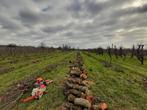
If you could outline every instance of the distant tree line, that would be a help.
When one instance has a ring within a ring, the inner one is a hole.
[[[93,49],[77,49],[73,48],[70,46],[66,44],[64,44],[61,46],[57,48],[49,47],[47,47],[42,41],[38,47],[28,46],[18,46],[15,44],[4,45],[0,45],[0,56],[5,55],[9,55],[13,56],[21,54],[38,53],[47,53],[52,52],[56,50],[66,51],[75,50],[79,50],[83,51],[82,50],[96,53],[98,55],[102,55],[102,57],[105,53],[106,54],[108,55],[110,59],[110,62],[111,64],[112,56],[114,56],[117,58],[115,59],[121,58],[125,60],[126,58],[126,56],[130,56],[130,58],[138,57],[136,58],[142,63],[140,64],[144,64],[144,56],[147,55],[147,50],[144,49],[144,45],[140,44],[135,48],[134,44],[130,50],[128,47],[128,49],[121,47],[123,46],[117,47],[117,46],[112,44],[112,47],[108,46],[107,49],[105,49],[101,47]]]
[[[47,53],[52,52],[56,50],[66,51],[75,50],[75,49],[70,46],[66,44],[64,44],[61,46],[56,48],[52,47],[47,47],[45,43],[41,42],[38,47],[30,46],[19,46],[15,44],[1,45],[0,46],[0,56],[10,55],[11,56],[15,56],[21,54],[19,55],[23,54],[38,53]]]
[[[11,44],[7,45],[0,45],[0,56],[11,55],[11,56],[15,56],[21,54],[19,55],[23,54],[38,53],[47,53],[51,52],[55,50],[55,48],[51,47],[46,47],[42,45],[38,46],[40,47],[26,46],[18,46],[15,44]]]

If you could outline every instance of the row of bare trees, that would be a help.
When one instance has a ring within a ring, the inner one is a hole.
[[[138,47],[139,48],[135,49],[135,46],[133,45],[131,57],[132,59],[135,55],[141,63],[142,65],[144,62],[144,45],[138,45]]]
[[[118,57],[120,57],[124,59],[125,59],[127,54],[129,54],[127,55],[131,54],[130,58],[134,58],[132,57],[136,56],[138,60],[139,60],[141,64],[144,64],[144,45],[138,45],[138,46],[135,50],[135,48],[134,44],[132,49],[124,49],[122,46],[118,48],[115,46],[113,47],[115,48],[111,47],[113,48],[108,47],[107,50],[107,52],[111,60],[112,55],[116,55],[115,56],[118,60]]]
[[[141,44],[137,45],[136,49],[134,44],[132,48],[133,49],[128,49],[121,47],[123,46],[117,47],[117,46],[112,44],[112,47],[108,46],[107,49],[105,49],[101,47],[100,47],[96,49],[88,49],[88,51],[97,53],[98,55],[102,55],[103,57],[104,53],[107,53],[110,59],[110,63],[112,59],[112,56],[114,56],[117,58],[115,59],[121,58],[125,60],[126,58],[126,56],[130,56],[130,58],[138,57],[136,58],[141,62],[139,63],[144,64],[144,56],[147,55],[147,50],[144,50],[144,45]]]

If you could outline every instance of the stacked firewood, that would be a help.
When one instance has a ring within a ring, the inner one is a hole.
[[[90,96],[89,93],[88,87],[87,74],[83,68],[83,62],[82,58],[80,54],[77,54],[77,57],[75,61],[71,63],[73,64],[71,65],[70,66],[70,70],[69,75],[66,81],[65,80],[64,89],[64,93],[66,97],[67,102],[62,106],[64,106],[62,110],[92,110],[91,108],[92,108],[92,104],[94,99],[94,97]],[[93,110],[97,110],[98,109],[93,109]],[[95,100],[96,102],[96,97]]]

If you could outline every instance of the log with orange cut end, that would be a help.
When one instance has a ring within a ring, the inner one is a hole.
[[[22,99],[19,101],[24,103],[33,101],[35,98],[35,96],[31,96],[24,99]]]
[[[108,106],[105,102],[101,102],[98,106],[99,110],[108,110]]]

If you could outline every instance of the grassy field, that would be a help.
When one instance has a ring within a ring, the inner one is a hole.
[[[18,104],[19,108],[24,108],[24,110],[55,110],[60,108],[64,100],[64,96],[62,90],[62,84],[65,78],[65,77],[69,70],[68,65],[69,60],[73,60],[75,57],[75,53],[62,53],[62,55],[60,54],[59,53],[58,57],[53,57],[54,59],[54,62],[52,58],[52,61],[49,61],[53,63],[59,64],[56,69],[51,71],[51,72],[42,73],[42,77],[46,79],[50,79],[54,80],[54,83],[49,86],[48,85],[47,92],[48,92],[44,97],[37,101],[32,102],[27,104],[22,104],[20,103]],[[16,109],[15,107],[14,110]]]
[[[111,110],[147,110],[147,88],[143,84],[143,78],[147,78],[147,59],[145,60],[145,64],[141,66],[137,59],[130,59],[129,57],[124,60],[120,59],[112,58],[112,65],[109,67],[105,67],[104,62],[109,62],[109,58],[107,55],[99,56],[93,53],[81,52],[84,62],[84,66],[88,73],[88,80],[93,81],[93,85],[89,88],[94,95],[101,97],[101,99],[106,101],[109,105]],[[10,110],[60,110],[60,107],[64,101],[64,96],[62,90],[62,85],[65,78],[69,70],[69,60],[74,60],[76,56],[76,52],[70,51],[72,52],[68,52],[54,51],[56,52],[45,54],[31,54],[26,56],[6,57],[0,57],[0,67],[6,67],[11,69],[5,73],[0,74],[0,94],[2,94],[12,85],[16,82],[23,80],[27,77],[36,74],[40,75],[46,79],[51,79],[55,82],[47,87],[47,94],[45,95],[39,100],[28,103],[22,103],[18,102],[16,107]],[[57,64],[57,68],[53,68],[51,71],[43,72],[44,68],[51,64]],[[30,95],[30,93],[26,93],[22,98],[24,98]]]
[[[49,109],[50,110],[54,110],[60,106],[58,105],[61,105],[64,99],[64,98],[61,86],[62,82],[63,82],[66,75],[69,70],[68,65],[69,60],[73,60],[75,56],[75,53],[73,52],[60,52],[58,51],[56,52],[44,55],[39,54],[41,55],[30,56],[30,55],[26,57],[26,56],[21,57],[17,58],[7,58],[4,60],[0,62],[1,65],[9,67],[13,66],[15,68],[14,70],[4,74],[1,74],[0,77],[1,82],[0,85],[0,93],[2,94],[7,90],[9,86],[13,85],[14,83],[18,81],[23,80],[27,77],[36,74],[41,75],[42,77],[46,79],[50,79],[54,80],[54,83],[49,86],[47,90],[49,92],[41,100],[26,104],[18,103],[14,110],[36,110],[34,109],[41,110],[45,110]],[[57,68],[56,68],[49,72],[45,72],[43,71],[46,66],[51,64],[57,64]],[[12,60],[18,60],[18,62],[13,64],[9,63]],[[23,95],[23,98],[27,97],[31,94],[30,93]],[[35,63],[31,62],[36,60],[39,60],[39,62]],[[21,67],[19,66],[22,65]]]
[[[124,60],[121,59],[117,60],[113,56],[112,61],[112,66],[110,67],[106,67],[104,66],[102,61],[106,61],[109,62],[110,60],[108,56],[107,55],[101,56],[99,56],[93,53],[82,53],[83,59],[84,59],[85,67],[89,72],[89,79],[94,82],[94,84],[91,88],[92,91],[94,95],[99,96],[104,100],[108,102],[111,109],[113,108],[115,110],[147,110],[147,87],[146,89],[143,85],[143,78],[147,77],[147,60],[145,60],[145,64],[144,65],[140,65],[138,61],[134,58],[134,59],[127,58]],[[121,70],[119,73],[118,70]]]

